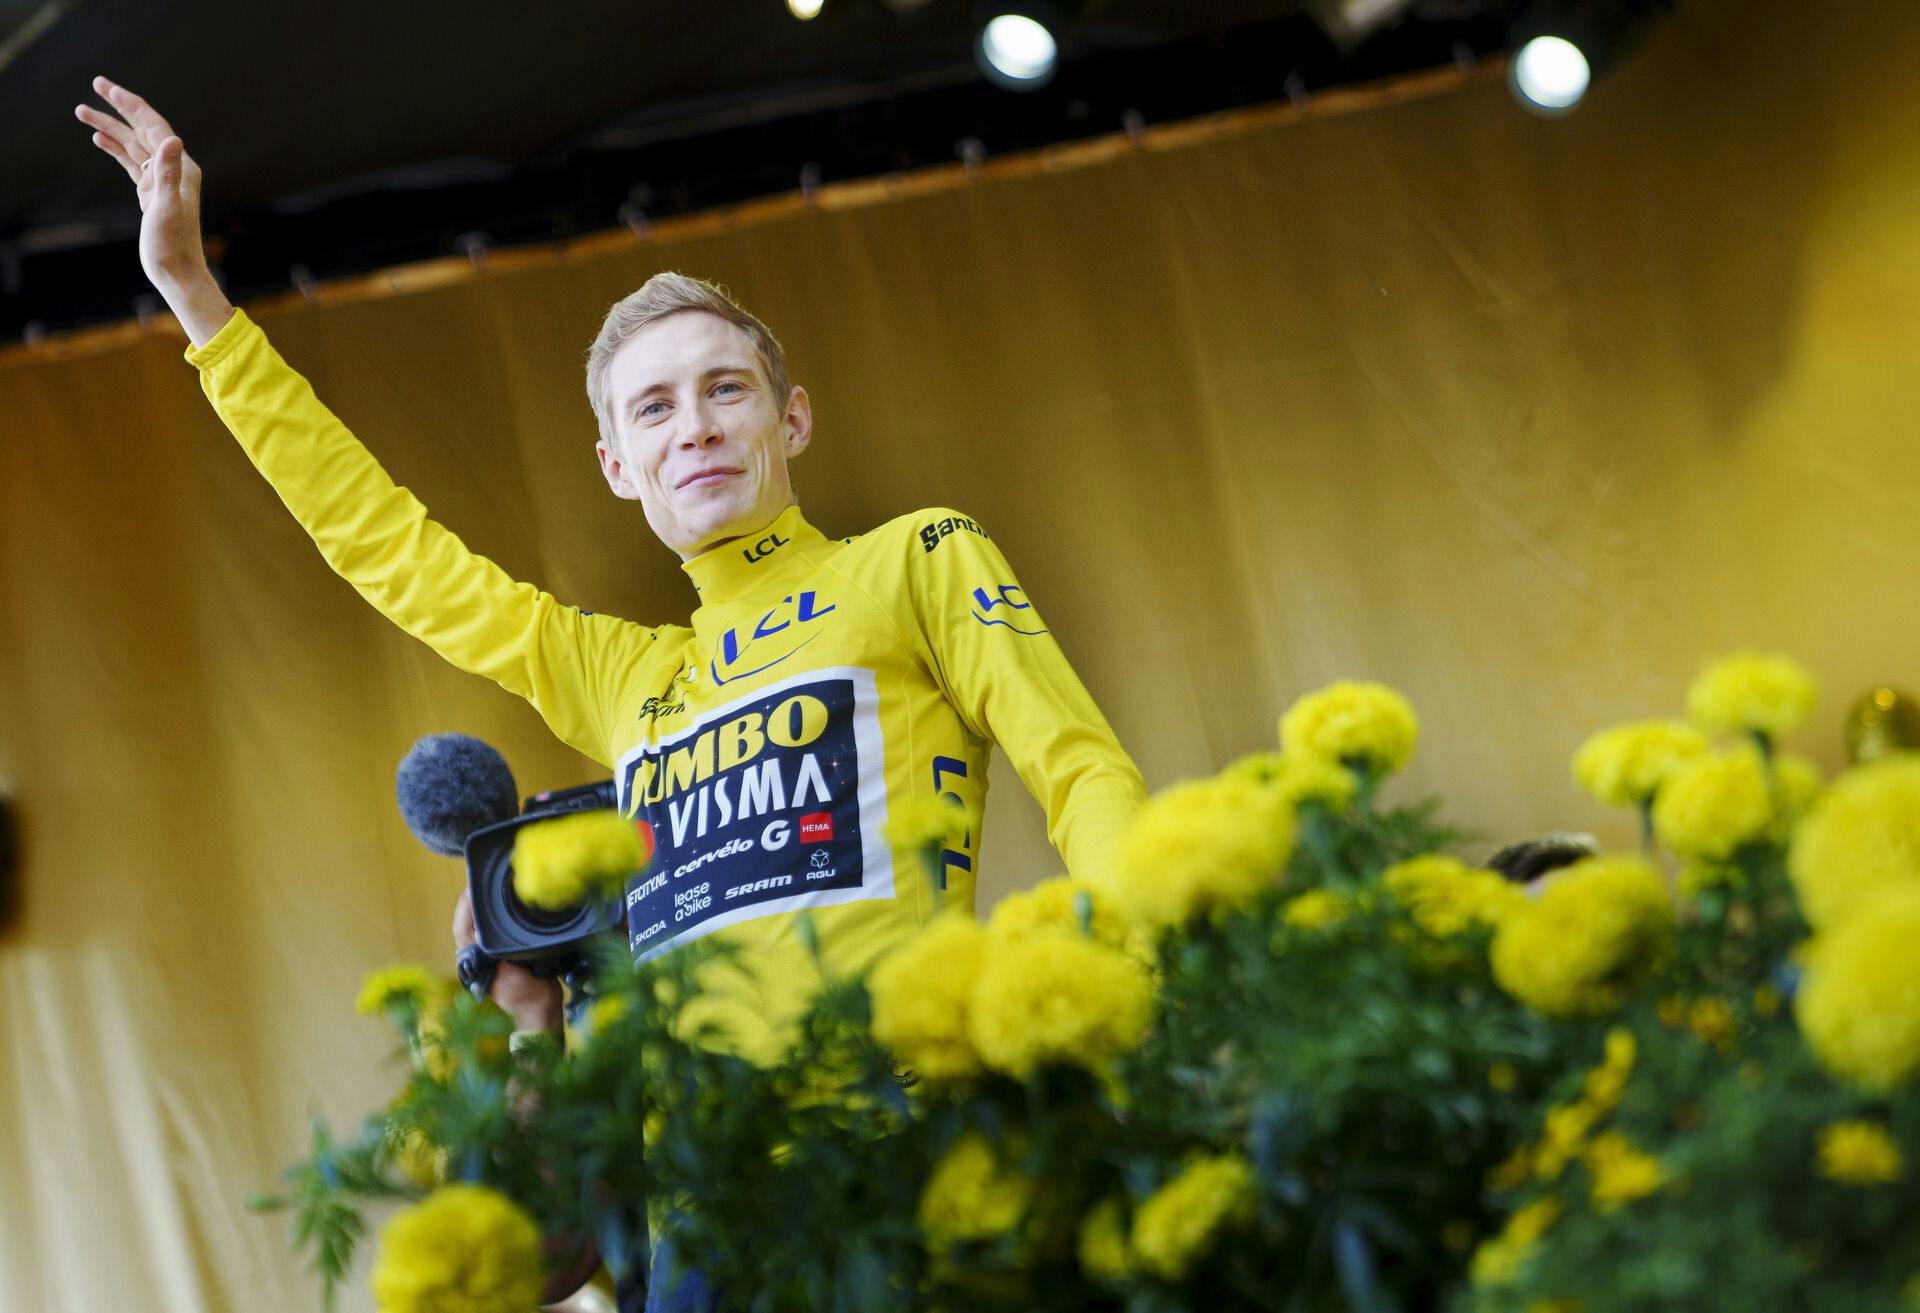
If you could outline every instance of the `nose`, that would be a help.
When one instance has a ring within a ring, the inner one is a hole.
[[[687,424],[681,435],[677,445],[684,450],[699,450],[707,448],[719,442],[722,436],[720,428],[711,412],[703,406],[691,409],[687,415]]]

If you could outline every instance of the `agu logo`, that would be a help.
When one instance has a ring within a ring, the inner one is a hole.
[[[817,812],[804,815],[799,819],[798,826],[801,844],[806,844],[832,841],[833,836],[832,814],[827,812]]]

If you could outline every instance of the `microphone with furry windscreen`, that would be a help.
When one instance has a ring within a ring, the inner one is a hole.
[[[616,789],[613,780],[537,794],[518,805],[514,777],[504,757],[490,745],[461,733],[421,738],[401,762],[396,777],[396,799],[408,828],[428,849],[446,856],[464,856],[477,943],[461,953],[457,966],[462,983],[484,997],[498,960],[512,961],[541,976],[580,978],[590,962],[589,942],[603,935],[624,935],[623,910],[617,897],[583,893],[569,901],[528,901],[516,887],[514,864],[517,839],[543,822],[572,813],[602,812],[610,824],[618,824]],[[635,868],[651,856],[650,833],[626,836]],[[562,845],[557,857],[548,857],[543,865],[567,864],[580,849]]]

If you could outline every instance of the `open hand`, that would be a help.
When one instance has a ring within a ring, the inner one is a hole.
[[[111,108],[104,111],[85,104],[76,107],[76,117],[93,128],[92,142],[121,165],[135,185],[142,216],[138,255],[149,279],[162,294],[204,277],[210,280],[200,228],[201,171],[167,121],[141,97],[103,77],[95,77],[92,86]]]

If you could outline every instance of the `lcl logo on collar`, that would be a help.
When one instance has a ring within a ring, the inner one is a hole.
[[[751,547],[743,548],[742,553],[747,563],[754,564],[772,554],[780,548],[789,545],[791,540],[783,538],[775,533],[764,537]]]
[[[730,628],[721,635],[718,657],[709,664],[717,687],[754,675],[780,664],[818,636],[819,629],[808,628],[838,609],[835,603],[820,604],[813,590],[785,597],[743,634],[743,627]]]

